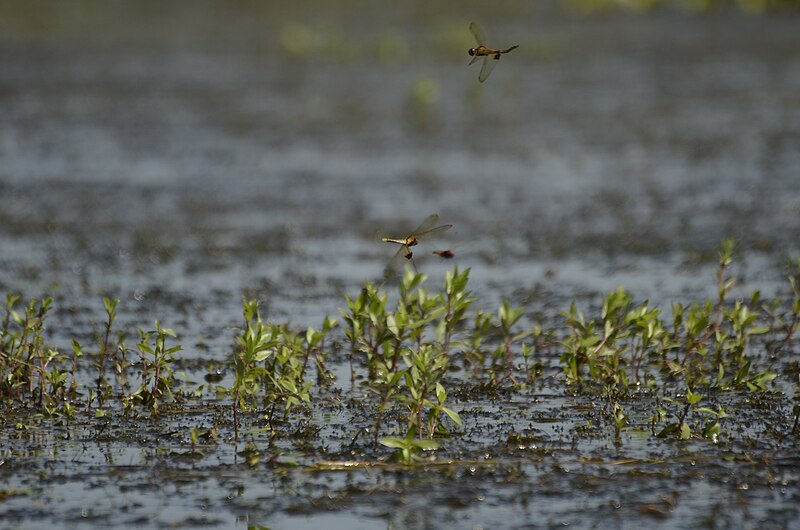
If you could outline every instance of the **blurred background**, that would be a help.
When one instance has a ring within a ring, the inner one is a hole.
[[[242,292],[260,296],[273,316],[304,326],[336,313],[343,295],[380,276],[395,249],[379,242],[379,235],[403,235],[434,211],[455,229],[417,250],[417,266],[439,286],[441,273],[454,265],[472,268],[472,289],[491,301],[507,295],[517,303],[562,310],[570,297],[592,297],[623,283],[638,296],[665,303],[681,296],[700,297],[713,288],[713,267],[720,238],[738,238],[742,273],[751,285],[782,286],[781,261],[800,252],[800,14],[797,1],[624,0],[384,2],[364,1],[5,1],[0,11],[0,291],[55,296],[66,338],[92,333],[86,323],[102,319],[102,294],[122,298],[121,312],[134,321],[164,320],[198,349],[228,348],[230,326],[239,321]],[[472,19],[486,28],[490,47],[520,46],[502,59],[486,83],[478,83],[479,64],[468,67]],[[443,262],[431,252],[450,248],[457,257]]]

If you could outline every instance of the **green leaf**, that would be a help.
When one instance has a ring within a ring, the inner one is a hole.
[[[688,404],[692,405],[696,404],[702,400],[702,395],[694,393],[689,389],[687,389],[686,399]]]
[[[441,403],[445,402],[446,398],[446,391],[442,384],[438,382],[436,384],[436,394],[437,400]]]
[[[401,449],[407,446],[408,444],[404,438],[394,437],[384,437],[379,440],[380,444],[388,447]]]
[[[682,440],[686,440],[690,438],[691,436],[691,432],[690,428],[688,424],[684,422],[684,423],[681,424],[680,429],[680,437]]]
[[[678,428],[678,424],[672,423],[674,424],[669,424],[662,429],[656,436],[659,438],[665,438],[677,432]]]
[[[437,441],[433,440],[418,440],[414,442],[414,446],[420,449],[425,450],[433,450],[438,449],[440,445]]]
[[[264,360],[270,356],[274,351],[275,350],[265,350],[257,352],[256,353],[253,358],[254,363],[255,362],[260,362]]]
[[[460,426],[464,425],[463,424],[461,419],[457,412],[456,412],[451,409],[442,406],[441,409],[444,413],[448,415],[454,422]]]
[[[717,412],[717,411],[714,410],[706,407],[699,407],[693,410],[698,413],[703,413],[712,414],[716,416]]]

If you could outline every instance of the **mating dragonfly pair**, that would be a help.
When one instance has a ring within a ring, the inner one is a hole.
[[[404,259],[411,262],[415,269],[416,267],[413,260],[413,252],[410,248],[418,245],[420,239],[425,239],[439,234],[452,228],[453,224],[448,224],[439,226],[435,226],[440,218],[437,214],[432,214],[418,227],[406,236],[398,238],[390,237],[381,237],[383,242],[396,244],[401,246],[384,270],[384,277],[395,275]],[[432,252],[445,259],[454,258],[454,253],[449,250],[437,250]]]
[[[472,22],[469,27],[478,45],[468,50],[468,54],[473,57],[470,65],[477,61],[482,56],[483,62],[478,78],[480,82],[486,81],[502,55],[510,52],[518,47],[518,45],[512,46],[504,50],[489,48],[486,45],[486,35],[484,31],[476,22]]]

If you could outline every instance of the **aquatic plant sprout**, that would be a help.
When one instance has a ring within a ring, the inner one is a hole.
[[[105,322],[94,346],[72,340],[69,352],[47,344],[46,325],[54,300],[33,298],[21,306],[21,295],[6,295],[5,313],[0,320],[0,406],[9,411],[22,406],[48,417],[70,420],[82,412],[100,418],[139,413],[180,415],[187,404],[208,398],[229,407],[231,414],[209,428],[193,428],[191,438],[223,439],[228,425],[235,441],[242,434],[267,433],[272,443],[283,437],[313,437],[320,427],[309,424],[325,387],[335,386],[338,392],[363,393],[357,405],[373,418],[369,434],[375,451],[382,446],[396,451],[399,463],[414,465],[424,452],[433,455],[464,430],[463,413],[474,391],[491,396],[510,393],[524,400],[536,386],[557,384],[566,392],[602,398],[603,410],[616,439],[633,424],[647,422],[654,438],[719,440],[735,418],[717,401],[727,393],[767,393],[779,382],[797,385],[791,362],[781,372],[775,364],[776,355],[793,344],[800,315],[800,259],[788,265],[789,300],[762,301],[758,290],[746,298],[730,299],[736,278],[730,273],[735,245],[726,239],[720,247],[714,300],[674,302],[668,317],[646,300],[639,302],[622,286],[602,297],[597,315],[586,314],[574,301],[551,328],[526,317],[526,309],[503,300],[496,310],[483,309],[468,288],[470,270],[455,267],[444,275],[440,289],[426,288],[427,277],[407,267],[391,305],[389,293],[368,282],[356,296],[345,295],[341,331],[336,320],[324,316],[320,327],[296,331],[288,324],[276,324],[261,317],[259,300],[242,298],[243,323],[223,364],[233,372],[230,384],[207,387],[215,392],[212,398],[202,397],[206,385],[193,383],[185,373],[176,371],[182,349],[175,332],[156,321],[152,330],[139,329],[135,347],[126,346],[127,333],[114,331],[120,301],[105,297]],[[647,417],[633,417],[625,403],[643,392],[654,400]],[[350,381],[337,381],[326,365],[331,359],[350,360]],[[796,431],[800,407],[794,398],[792,417]],[[339,339],[349,346],[340,354]]]

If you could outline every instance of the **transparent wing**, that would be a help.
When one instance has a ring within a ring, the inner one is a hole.
[[[415,238],[419,239],[426,238],[439,234],[450,229],[453,225],[449,224],[448,225],[444,225],[429,229],[425,231],[413,234],[412,234]]]
[[[452,228],[451,224],[435,226],[439,220],[438,214],[431,214],[411,233],[406,238],[426,238],[443,232]],[[386,266],[383,273],[385,279],[395,276],[402,268],[402,264],[410,261],[413,268],[416,270],[416,266],[413,259],[405,257],[412,251],[408,245],[399,245],[401,246]]]
[[[475,22],[470,22],[469,28],[475,38],[476,41],[479,46],[486,46],[486,36],[484,30]]]
[[[408,237],[414,237],[418,239],[425,238],[441,233],[451,228],[451,224],[435,227],[439,219],[438,214],[432,214],[418,227]]]
[[[484,56],[484,61],[481,68],[479,75],[479,81],[482,82],[486,81],[494,68],[499,61],[500,55],[498,54],[491,56]]]
[[[435,226],[439,218],[438,214],[432,214],[425,219],[414,231],[402,236],[397,235],[395,236],[381,236],[381,239],[385,242],[393,242],[397,243],[401,240],[405,240],[406,238],[416,234],[428,232],[430,230]]]
[[[384,269],[383,274],[384,279],[388,279],[398,275],[398,274],[402,269],[402,264],[406,261],[405,256],[409,250],[407,246],[401,245],[399,249],[388,263]]]
[[[430,230],[435,226],[439,219],[439,214],[431,214],[414,230],[412,231],[410,235],[418,235],[426,232]]]

